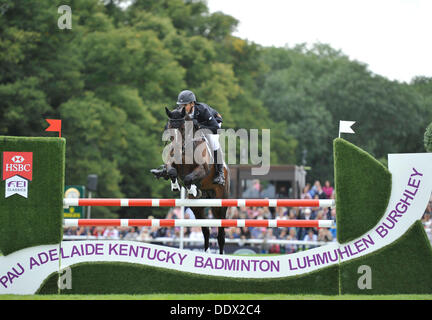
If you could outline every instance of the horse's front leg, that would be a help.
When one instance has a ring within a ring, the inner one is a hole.
[[[176,168],[169,164],[167,164],[167,174],[171,180],[171,190],[174,191],[180,191],[180,187],[177,178],[178,174]]]
[[[185,176],[184,181],[183,179],[186,188],[188,192],[188,194],[191,194],[195,197],[200,197],[202,193],[193,182],[202,180],[206,175],[206,173],[205,169],[200,166],[196,168],[192,171],[192,172]]]

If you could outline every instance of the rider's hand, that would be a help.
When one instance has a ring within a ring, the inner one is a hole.
[[[199,130],[200,126],[199,123],[197,119],[193,119],[193,124],[195,128],[196,126]]]

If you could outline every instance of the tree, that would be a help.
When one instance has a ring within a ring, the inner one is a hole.
[[[432,121],[427,128],[424,135],[424,142],[425,150],[428,152],[432,152]]]

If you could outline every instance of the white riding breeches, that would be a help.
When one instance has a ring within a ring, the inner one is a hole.
[[[219,150],[220,146],[219,139],[219,134],[205,134],[206,138],[213,152],[214,151]],[[221,123],[218,123],[219,127],[220,129],[221,127]]]

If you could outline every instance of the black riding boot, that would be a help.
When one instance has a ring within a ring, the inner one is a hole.
[[[217,160],[218,160],[217,154],[218,156],[218,150],[214,151],[214,158],[215,172],[215,176],[213,180],[213,183],[223,185],[225,184],[224,169],[223,162],[221,159],[222,164],[219,164]]]

